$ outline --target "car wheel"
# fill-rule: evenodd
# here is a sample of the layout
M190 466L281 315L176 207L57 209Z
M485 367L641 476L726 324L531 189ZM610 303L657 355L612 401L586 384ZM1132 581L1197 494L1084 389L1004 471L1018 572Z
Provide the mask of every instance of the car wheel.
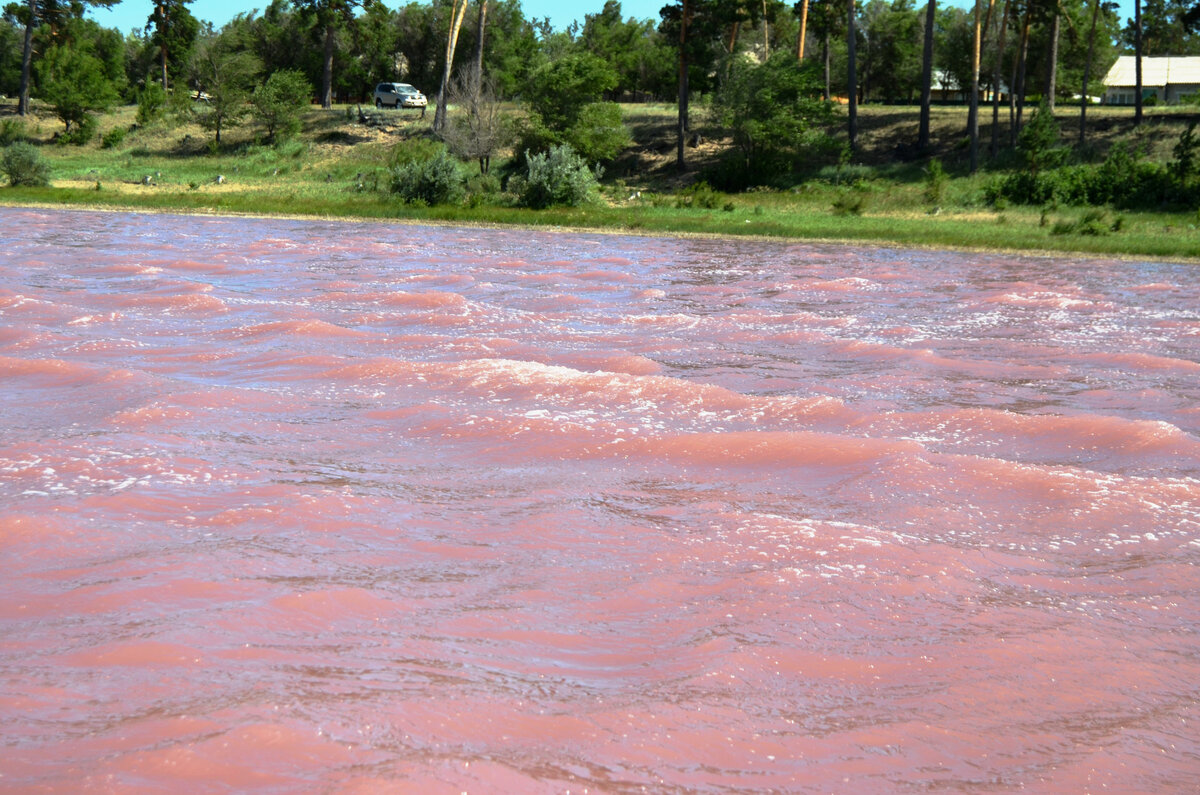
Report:
M382 101L378 98L376 98L375 103L376 108L382 108Z

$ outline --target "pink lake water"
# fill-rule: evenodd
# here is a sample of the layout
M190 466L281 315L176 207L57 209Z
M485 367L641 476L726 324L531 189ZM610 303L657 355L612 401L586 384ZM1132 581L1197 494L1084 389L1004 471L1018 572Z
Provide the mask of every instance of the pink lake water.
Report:
M6 792L1193 792L1200 775L1200 276L1195 265L776 243L304 221L4 209L0 216L0 791Z

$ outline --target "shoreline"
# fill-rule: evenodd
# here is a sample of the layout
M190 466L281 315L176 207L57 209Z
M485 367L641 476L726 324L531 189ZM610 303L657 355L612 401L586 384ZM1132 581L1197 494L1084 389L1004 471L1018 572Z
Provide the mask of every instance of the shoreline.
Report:
M299 221L312 220L364 224L370 223L500 230L520 230L570 234L621 235L664 239L725 240L731 239L764 242L903 249L918 251L952 251L966 253L1006 254L1044 258L1066 257L1082 259L1108 259L1126 262L1150 262L1200 265L1200 254L1194 257L1013 247L1009 248L943 244L938 245L873 239L756 234L752 233L651 230L598 225L590 226L548 224L530 224L404 217L382 217L246 211L220 208L148 207L125 204L11 201L0 195L0 207L52 210L227 218L264 219Z

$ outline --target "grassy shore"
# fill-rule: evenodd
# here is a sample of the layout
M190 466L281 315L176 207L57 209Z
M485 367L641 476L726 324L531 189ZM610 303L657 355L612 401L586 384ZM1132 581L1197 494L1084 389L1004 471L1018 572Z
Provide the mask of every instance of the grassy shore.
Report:
M842 241L924 247L1038 251L1200 261L1200 218L1196 211L1178 213L1097 211L1102 223L1083 224L1084 208L990 207L983 200L985 186L997 176L985 170L968 175L961 133L966 119L962 108L937 108L934 115L935 147L950 176L934 202L920 163L899 163L894 155L898 145L915 136L917 108L866 106L859 115L863 143L856 166L830 172L793 190L707 195L703 206L682 206L681 193L725 146L715 137L688 151L691 168L681 175L674 164L673 107L639 105L626 107L626 117L636 145L608 169L601 202L589 207L535 211L512 206L496 195L460 206L419 207L402 204L381 190L392 149L404 138L428 134L428 121L411 112L385 112L382 126L363 125L350 108L308 111L301 137L278 146L256 144L254 127L233 129L220 149L209 146L210 135L193 125L136 128L115 145L62 146L51 142L60 125L45 112L25 124L26 135L37 143L54 171L51 188L0 187L0 203L224 214L274 214L294 216L403 220L412 222L560 227L657 234L692 234ZM1092 146L1100 153L1121 135L1135 135L1145 150L1166 152L1191 116L1173 109L1156 109L1146 125L1133 132L1125 109L1091 109ZM103 118L100 133L132 127L134 108L121 108ZM1065 129L1076 109L1060 112ZM11 107L2 107L0 119L11 118ZM984 125L985 147L991 131Z

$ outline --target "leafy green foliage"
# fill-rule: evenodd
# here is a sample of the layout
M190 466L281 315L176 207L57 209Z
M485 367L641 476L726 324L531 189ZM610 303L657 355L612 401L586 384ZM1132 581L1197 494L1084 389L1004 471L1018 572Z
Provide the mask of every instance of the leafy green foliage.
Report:
M202 43L197 49L195 67L200 88L208 94L208 101L197 114L200 125L214 132L214 145L220 146L222 130L236 126L244 119L250 109L247 102L251 94L251 89L261 65L255 57L239 47L239 43L231 37L218 36Z
M701 180L693 185L680 191L677 195L675 205L679 209L687 208L710 209L715 209L722 204L723 194L713 189L705 181Z
M120 145L124 140L129 130L124 127L114 127L102 136L101 141L102 148L114 148Z
M436 154L426 159L411 159L392 167L390 171L390 192L406 202L427 205L450 204L462 199L464 191L464 180L456 161L443 146L439 146Z
M117 101L118 93L113 83L107 76L102 62L85 49L68 44L50 46L39 63L39 70L42 76L41 95L54 109L56 116L64 123L66 136L70 137L73 130L92 118L95 112L104 111ZM77 137L69 139L82 143Z
M1037 205L1110 206L1127 209L1162 209L1174 206L1190 206L1200 201L1200 186L1180 179L1178 165L1173 169L1163 164L1149 161L1133 153L1122 143L1113 146L1104 162L1097 166L1084 164L1039 171L1016 171L998 180L986 189L987 198L994 206L1003 200L1015 204Z
M591 53L581 52L566 55L537 69L529 76L523 95L531 110L537 114L551 131L566 131L578 122L584 107L600 100L605 92L614 89L618 82L618 75L610 65Z
M582 107L575 123L564 134L565 141L588 162L604 162L614 160L632 141L630 133L623 123L620 106L611 102L595 102Z
M1056 120L1044 99L1018 134L1017 149L1027 167L1036 175L1038 171L1056 166L1062 163L1067 150L1060 146L1060 131Z
M165 91L159 83L149 82L136 92L137 108L136 122L140 125L145 126L153 123L161 118L168 99Z
M728 130L740 155L739 171L744 182L740 186L721 179L723 188L740 188L755 184L766 184L784 175L792 174L802 166L809 167L834 151L827 136L820 127L833 119L833 110L821 97L820 78L815 63L799 63L791 52L779 51L763 64L757 64L745 59L735 61L714 98L712 110L715 120Z
M942 203L946 185L949 179L939 159L933 158L925 169L924 180L924 197L927 203L935 206Z
M524 177L514 177L510 182L510 189L517 193L520 204L535 209L542 209L554 206L579 206L591 200L598 189L597 175L590 170L586 161L566 144L554 145L547 153L527 154L527 170Z
M7 146L0 161L0 168L8 179L11 186L48 186L50 181L50 168L35 146L25 142L16 142Z
M7 118L0 121L0 146L6 146L19 141L24 141L27 136L24 121L18 118Z
M266 127L268 138L273 141L292 137L300 131L300 113L307 105L312 92L312 86L301 72L294 70L272 72L265 82L255 89L250 100L259 121Z

